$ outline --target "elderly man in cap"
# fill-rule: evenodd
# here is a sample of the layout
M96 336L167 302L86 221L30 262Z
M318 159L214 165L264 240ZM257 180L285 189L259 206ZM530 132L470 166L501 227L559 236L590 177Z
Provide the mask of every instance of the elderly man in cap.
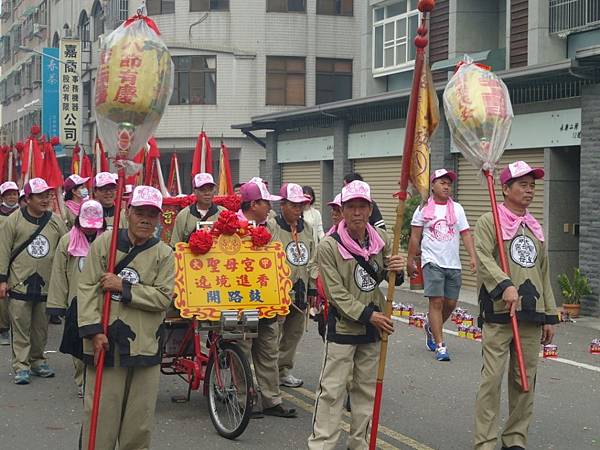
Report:
M279 330L276 318L270 319L264 318L259 320L258 336L253 339L244 340L239 343L253 363L258 387L261 394L262 414L288 418L296 417L296 411L292 408L283 407L279 383L278 357L279 349ZM258 226L265 226L271 207L271 201L281 201L281 197L270 194L264 182L254 179L241 186L240 192L242 204L238 215L241 219L254 222ZM259 411L255 411L255 416L259 416Z
M329 303L328 322L324 360L315 404L312 433L308 440L308 448L312 450L335 449L340 435L343 410L347 390L352 401L351 426L346 447L353 450L368 448L368 428L373 408L377 367L380 350L380 336L384 333L391 334L394 330L392 320L383 314L385 299L379 287L389 270L397 272L396 285L402 284L403 278L404 257L390 254L392 245L385 231L368 224L373 208L369 185L359 180L348 183L343 189L341 197L343 220L339 223L335 232L325 238L318 247L319 271Z
M510 275L503 272L500 264L492 212L482 215L476 224L475 235L476 250L479 261L478 281L479 285L480 323L483 323L482 338L483 365L480 386L476 402L474 437L476 450L495 450L498 438L497 420L500 414L501 384L507 362L509 358L508 383L509 415L501 434L502 448L508 450L521 450L526 448L528 429L532 419L536 374L540 344L551 344L554 334L554 324L559 322L550 277L548 250L542 227L528 209L534 197L536 180L543 178L545 172L540 168L532 168L522 160L508 165L500 175L504 203L498 207L502 238L509 265ZM522 392L517 359L514 348L511 317L516 314L518 321L518 327L529 385L529 392Z
M162 194L151 186L138 186L133 190L127 212L128 228L119 230L115 272L107 273L111 237L111 233L105 233L92 243L80 281L77 298L79 335L84 338L83 349L86 369L82 442L88 442L96 372L95 365L101 349L107 351L100 405L96 448L103 449L125 449L149 449L160 374L161 349L159 343L164 316L172 301L175 272L173 249L154 236L162 208ZM108 334L104 334L101 322L103 298L106 291L112 292Z
M54 371L49 368L44 351L47 339L46 301L53 260L59 240L68 231L61 218L51 212L52 189L42 178L33 178L25 184L24 189L27 200L27 206L9 217L0 228L0 302L8 302L12 333L12 362L16 384L29 384L31 374L43 378L54 377Z
M8 181L0 185L0 196L2 200L2 204L0 206L0 228L9 215L18 210L19 206L18 202L19 198L19 190L17 184L11 181ZM4 301L0 301L0 345L6 346L10 345L9 331L10 327L10 319L8 311L8 304Z
M188 242L189 238L194 231L196 231L198 222L215 222L224 209L213 202L216 190L216 185L212 175L208 173L200 173L194 176L193 181L194 194L197 202L179 212L176 218L170 244L174 248L177 242Z
M289 387L300 387L304 382L291 374L298 345L302 337L306 322L309 302L313 302L316 295L316 286L317 268L315 262L315 245L312 230L302 219L303 208L309 200L304 194L301 186L293 183L284 183L280 190L279 195L282 199L280 203L281 214L268 220L268 227L275 241L281 241L285 249L286 258L291 270L291 280L293 284L293 301L289 313L280 323L279 366L280 384Z
M427 201L415 210L412 220L412 228L408 256L408 273L413 277L416 273L415 257L420 253L425 287L424 295L429 298L429 308L428 317L424 327L427 348L434 353L437 361L450 361L450 356L443 338L443 325L457 306L461 284L461 264L459 250L460 236L470 257L470 269L474 274L476 270L476 258L473 240L463 207L451 198L452 186L458 177L454 172L444 169L438 169L431 174L431 195Z

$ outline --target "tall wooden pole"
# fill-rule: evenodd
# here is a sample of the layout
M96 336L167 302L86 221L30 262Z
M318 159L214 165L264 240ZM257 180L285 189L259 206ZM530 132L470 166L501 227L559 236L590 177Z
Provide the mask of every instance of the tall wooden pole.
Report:
M414 41L416 48L415 68L413 76L412 87L406 124L406 129L402 162L402 169L400 181L400 190L397 195L399 200L396 212L392 249L392 254L397 254L399 249L401 230L404 217L414 142L418 100L418 93L425 60L425 49L428 43L427 32L427 22L428 16L435 6L435 0L419 0L418 9L422 13L421 22ZM388 335L383 333L381 337L381 348L377 376L369 449L375 450L377 445L377 438L386 361L388 342ZM388 287L385 305L384 313L389 319L392 314L392 307L395 291L396 273L390 270L388 280Z

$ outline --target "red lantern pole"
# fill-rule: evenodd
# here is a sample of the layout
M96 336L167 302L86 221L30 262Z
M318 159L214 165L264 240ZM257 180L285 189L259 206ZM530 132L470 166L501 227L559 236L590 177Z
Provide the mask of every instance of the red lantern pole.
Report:
M425 61L425 49L428 43L427 34L427 16L434 8L436 0L419 0L418 7L423 16L414 41L416 48L415 66L406 125L406 129L402 162L402 169L400 181L400 190L397 195L399 202L396 211L396 219L391 254L397 254L399 250L401 230L404 217L414 142L418 100L419 87ZM377 438L380 413L388 343L388 335L383 333L381 337L381 348L378 368L370 438L369 450L375 450L377 446ZM392 307L395 290L396 273L390 271L388 277L388 287L385 305L384 314L389 318L392 314Z
M491 202L492 212L501 268L504 273L510 277L510 270L504 246L504 242L501 231L498 209L495 193L493 175L489 170L483 170L484 174L486 178L488 190ZM513 333L514 346L520 373L521 385L523 392L528 392L529 388L527 375L522 352L522 349L516 314L511 317L511 322Z
M116 160L118 167L118 177L114 219L110 245L110 249L107 272L111 273L115 270L119 226L126 175L124 167L122 163L125 159L118 153ZM96 441L97 427L103 375L106 352L102 349L99 354L96 370L93 403L90 419L90 427L88 445L88 450L94 450ZM102 324L103 332L108 338L108 329L110 317L111 301L111 292L107 291L104 295L104 300L102 314ZM129 124L125 124L120 134L127 131L129 134L128 144L133 141L133 125L129 129ZM125 156L129 151L129 146L125 149L120 148Z

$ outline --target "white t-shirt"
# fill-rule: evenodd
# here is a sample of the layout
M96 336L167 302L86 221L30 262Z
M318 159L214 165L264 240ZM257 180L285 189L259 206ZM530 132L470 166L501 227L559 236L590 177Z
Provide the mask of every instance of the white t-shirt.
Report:
M411 224L413 226L423 227L423 232L421 246L421 265L422 267L429 263L433 263L443 268L452 269L461 269L461 263L459 253L460 233L470 228L463 208L459 203L454 202L454 211L456 218L456 224L451 228L447 227L446 216L447 205L435 204L435 218L426 222L423 217L421 207L417 208L414 213Z

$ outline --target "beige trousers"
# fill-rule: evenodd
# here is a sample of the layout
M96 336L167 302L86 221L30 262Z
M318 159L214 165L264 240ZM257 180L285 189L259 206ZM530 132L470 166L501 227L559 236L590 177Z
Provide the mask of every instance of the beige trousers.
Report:
M73 356L72 361L73 359L74 371L74 379L78 387L79 387L83 386L84 382L85 364L79 359Z
M99 450L113 450L118 446L119 450L144 450L150 448L151 431L154 425L154 416L159 385L160 371L159 365L144 367L110 367L104 369L95 448ZM84 389L84 418L82 426L82 448L88 447L90 419L93 403L96 369L91 366L86 366L86 375Z
M536 371L539 358L541 328L538 324L520 323L519 328L524 361L527 373L530 389L528 393L522 393L517 359L512 342L513 338L512 328L510 324L503 324L485 323L483 327L482 342L483 367L481 373L481 380L476 402L474 440L476 450L495 450L499 432L497 420L500 414L501 385L509 355L508 382L509 415L502 433L502 445L506 447L517 446L527 448L527 435L533 412Z
M280 323L279 358L278 362L279 372L279 376L282 377L289 375L294 366L296 351L305 329L305 314L291 305L289 314L285 316L285 320Z
M326 342L324 360L314 409L312 433L308 440L308 449L313 450L334 450L341 433L341 426L347 391L350 397L352 405L350 434L347 445L349 450L363 450L369 448L369 427L373 409L376 382L377 368L381 343L377 343L354 345L345 345Z
M0 298L0 332L6 331L10 328L10 324L9 305L8 307L9 302L9 298Z
M9 312L11 320L12 336L12 365L14 371L25 370L29 370L33 367L35 368L46 362L44 352L47 341L48 321L46 314L46 303L9 299Z
M279 387L278 354L279 328L277 320L268 320L262 319L259 321L258 334L257 338L238 341L238 344L245 353L248 359L253 365L259 393L260 392L263 408L270 408L278 405L282 403L281 394Z

